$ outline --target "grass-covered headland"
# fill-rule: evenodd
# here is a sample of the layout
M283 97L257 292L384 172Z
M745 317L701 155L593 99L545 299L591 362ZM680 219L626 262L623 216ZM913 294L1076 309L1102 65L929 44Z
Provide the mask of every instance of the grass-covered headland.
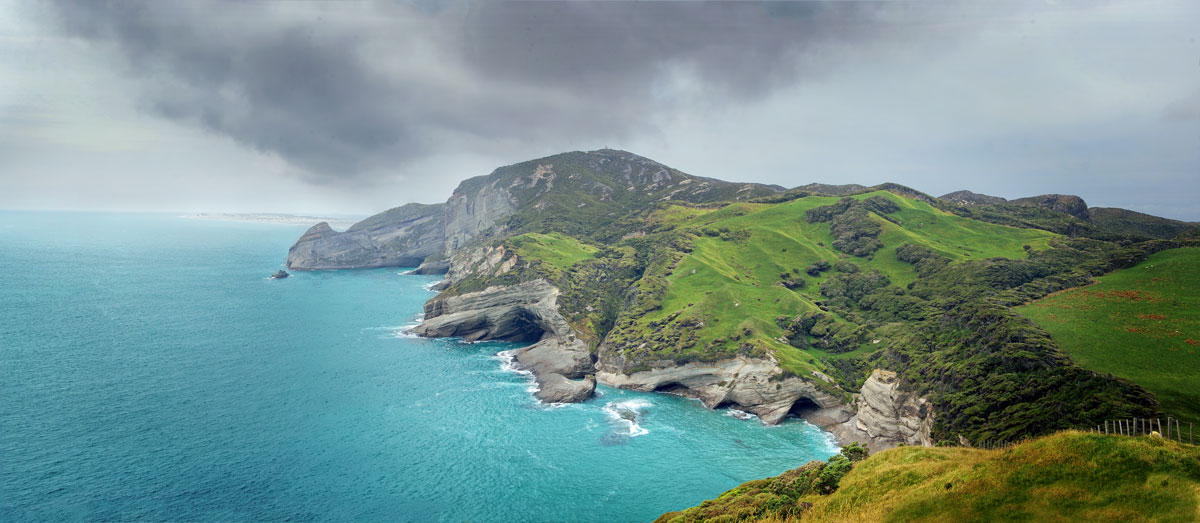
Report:
M656 521L678 523L701 521L820 521L843 522L930 521L1200 521L1200 448L1152 436L1131 437L1065 431L995 451L955 447L898 447L861 460L861 451L853 448L825 463L813 462L773 478L750 481L696 507L665 514Z
M1059 291L1090 284L1097 276L1139 264L1155 253L1198 243L1196 228L1121 227L1119 221L1089 222L1081 199L1067 212L1017 203L963 206L890 184L832 195L795 190L760 196L763 187L723 188L719 195L693 190L684 202L670 195L700 182L679 183L653 200L609 191L623 174L572 175L560 167L576 165L568 154L503 169L505 186L530 187L519 173L539 173L552 163L559 181L506 221L506 235L491 242L520 258L510 271L480 271L452 285L444 296L544 277L560 289L559 311L605 362L631 374L667 362L715 361L741 355L776 359L787 376L802 376L829 393L848 400L875 367L898 372L904 387L930 399L936 411L933 439L953 444L1012 440L1064 429L1094 426L1104 420L1165 415L1155 394L1119 373L1080 366L1048 331L1014 311L1014 307ZM605 182L597 194L590 180ZM718 200L737 193L741 201Z

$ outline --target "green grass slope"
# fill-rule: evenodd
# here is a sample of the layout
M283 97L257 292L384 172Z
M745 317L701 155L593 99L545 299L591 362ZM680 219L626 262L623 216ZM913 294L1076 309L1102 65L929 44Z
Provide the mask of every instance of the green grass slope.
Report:
M1062 349L1084 367L1130 379L1156 394L1166 411L1184 419L1200 420L1200 248L1182 248L1160 252L1134 267L1100 277L1095 285L1057 293L1016 309L1050 333Z
M855 195L854 199L884 198L897 206L893 212L870 214L870 219L879 225L881 248L867 257L850 256L833 248L835 240L828 223L810 223L804 216L812 209L837 203L839 198L810 196L779 204L737 203L714 210L675 206L658 211L648 221L695 234L691 252L685 253L670 273L661 307L630 321L616 338L642 339L665 324L684 322L700 327L690 346L643 346L644 358L729 355L749 345L762 352L772 352L787 370L802 375L826 368L821 359L846 357L811 348L800 349L780 340L787 335L775 318L818 311L824 298L819 286L839 271L837 261L853 263L860 272L879 271L892 285L904 285L918 277L913 265L897 259L896 248L905 244L919 245L954 262L1003 256L1017 259L1026 256L1025 246L1035 250L1044 249L1055 234L1035 229L1021 229L968 219L941 211L922 201L883 191ZM855 355L885 347L886 342L865 341ZM812 263L828 261L832 268L811 276L807 271ZM802 287L780 285L785 280L797 281ZM835 316L832 321L844 323L845 318Z
M1153 437L1124 437L1065 431L1000 450L957 448L898 447L858 462L835 483L836 491L827 495L811 479L806 488L797 488L797 478L813 477L810 471L822 464L810 464L777 477L748 482L694 508L662 515L658 521L679 523L695 521L998 521L1200 521L1200 448Z

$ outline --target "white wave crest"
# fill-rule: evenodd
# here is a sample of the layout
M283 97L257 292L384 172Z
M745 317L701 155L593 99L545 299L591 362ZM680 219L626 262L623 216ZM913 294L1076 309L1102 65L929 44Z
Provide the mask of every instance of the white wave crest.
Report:
M732 408L728 408L724 415L727 416L733 417L740 420L749 420L759 418L755 414Z
M623 401L608 402L602 409L610 418L614 422L626 425L628 429L628 435L632 437L640 436L650 433L638 423L641 417L641 411L653 405L650 401L640 400L628 400Z
M434 281L426 284L422 286L423 289L429 292L438 292L432 288L442 282L440 280L438 281Z
M533 394L539 391L540 389L531 371L525 370L518 367L515 358L519 349L513 349L498 352L495 357L501 362L500 365L501 370L518 374L522 376L526 379L527 383L526 391Z

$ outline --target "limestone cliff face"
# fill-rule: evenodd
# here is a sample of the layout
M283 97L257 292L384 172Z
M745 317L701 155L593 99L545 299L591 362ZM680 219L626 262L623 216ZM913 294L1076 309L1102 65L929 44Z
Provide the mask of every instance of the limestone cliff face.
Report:
M546 403L580 402L592 396L596 385L593 369L593 360L587 344L575 337L566 321L557 310L558 289L544 280L536 280L516 285L491 287L482 291L431 300L425 307L426 316L424 322L413 329L414 334L427 337L460 337L469 341L491 340L536 341L533 345L513 352L513 359L517 368L530 371L539 385L534 395Z
M928 446L934 444L930 434L934 421L934 407L925 399L913 393L899 390L899 379L894 372L880 369L876 369L864 384L855 402L858 411L853 421L854 427L875 439L888 443L892 446L899 443Z
M540 279L515 285L490 287L482 291L432 299L425 306L425 320L412 330L416 334L428 337L461 337L469 341L492 340L525 341L537 341L549 336L565 336L570 334L570 328L564 318L558 313L556 302L560 291L548 282Z
M842 406L839 399L817 388L812 382L795 377L781 378L782 372L776 362L765 359L738 357L714 362L694 362L681 365L666 361L660 362L652 369L628 373L602 359L597 376L600 382L612 386L647 391L667 391L699 399L709 408L728 406L756 414L766 424L777 424L798 406L798 412Z
M323 222L310 228L289 250L286 267L295 270L303 270L417 266L427 258L441 253L445 242L443 205L410 204L375 215L355 224L343 232L335 231Z
M512 195L502 185L502 180L488 177L481 177L464 181L454 192L446 203L445 216L446 254L450 255L460 248L487 233L498 232L495 227L502 226L503 219L517 211L517 203Z

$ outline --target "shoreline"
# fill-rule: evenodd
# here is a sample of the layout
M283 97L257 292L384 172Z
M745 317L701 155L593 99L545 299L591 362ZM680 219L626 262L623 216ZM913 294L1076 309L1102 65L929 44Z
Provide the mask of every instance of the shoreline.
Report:
M837 447L857 441L874 449L880 448L880 442L846 425L853 422L854 413L851 406L841 405L812 411L808 415L794 414L786 417L794 418L819 430ZM523 376L530 382L527 391L539 404L552 408L563 403L545 400L537 394L543 387L543 381L550 378L539 376L537 365L522 364L518 357L519 353L546 341L542 340L529 343L523 346L498 352L495 356L503 370L514 372ZM767 422L756 414L731 408L710 408L706 406L706 410L714 414L729 415L727 411L738 410L749 416L731 416L743 421L757 420L759 424L766 426L778 426ZM618 384L604 378L602 372L595 372L595 383L617 389L640 390L636 388L622 387ZM447 280L443 279L423 286L432 294L432 300L442 292L438 286ZM650 392L700 400L692 395L656 390ZM461 343L477 343L460 336L449 336L442 339L458 338ZM401 276L414 275L409 271L397 272ZM410 331L405 334L425 337ZM858 436L866 436L865 440L861 442Z

